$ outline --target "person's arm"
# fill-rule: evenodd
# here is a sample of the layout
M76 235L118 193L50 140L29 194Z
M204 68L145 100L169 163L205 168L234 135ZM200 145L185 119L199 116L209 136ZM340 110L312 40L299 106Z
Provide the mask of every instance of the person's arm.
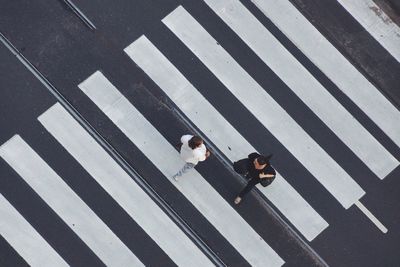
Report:
M271 178L275 176L274 174L268 174L260 173L259 176L259 178L263 179L264 178Z
M276 173L276 171L270 166L269 166L263 170L264 171L259 174L259 178L263 179L264 178L271 178L275 177ZM268 173L265 173L266 172Z
M207 157L206 156L205 154L201 154L203 155L198 155L197 158L199 161L205 161Z
M204 152L203 152L199 150L195 150L194 155L199 161L203 161L207 159L206 158L209 156L209 152L207 149L205 154Z

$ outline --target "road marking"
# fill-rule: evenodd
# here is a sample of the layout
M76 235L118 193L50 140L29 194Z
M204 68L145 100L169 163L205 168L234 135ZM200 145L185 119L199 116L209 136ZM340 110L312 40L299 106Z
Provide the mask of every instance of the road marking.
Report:
M330 43L289 1L261 0L252 0L255 4L285 35L345 94L396 144L400 147L400 111L389 101ZM376 163L380 164L381 160Z
M164 24L193 52L243 105L274 135L333 196L347 209L365 194L362 188L306 133L273 98L269 96L263 88L253 79L250 76L207 32L195 19L180 6L163 19ZM265 116L265 110L267 106L270 116Z
M351 15L354 18L360 23L362 27L370 33L399 63L400 61L400 28L384 13L382 9L378 6L371 0L337 0Z
M30 266L69 266L60 256L43 238L25 219L4 197L1 193L0 195L0 212L1 216L0 223L0 233L4 238L18 253Z
M92 30L96 30L96 28L95 26L83 12L70 0L64 0L64 2L75 14L84 24Z
M51 168L47 164L20 136L16 135L0 147L0 155L31 187L86 244L107 266L144 266L140 261L107 226Z
M240 134L193 86L151 42L144 35L126 48L125 51L134 62L146 72L171 99L199 129L206 133L208 138L233 162L248 155L251 151L252 152L257 150L245 140ZM260 186L257 187L310 242L329 225L297 192L290 184L286 182L278 172L277 177L272 185L267 188Z
M103 74L97 71L79 86L83 91L114 123L171 182L203 215L250 264L254 266L281 266L284 262L278 255L214 189L207 182L195 169L176 183L171 177L184 163L175 149L145 118L107 79Z
M112 158L66 110L61 105L57 103L40 116L39 120L44 126L57 140L82 166L116 201L138 224L177 265L188 266L195 264L203 266L214 266L209 260L199 249L154 202L134 181ZM82 89L90 86L87 81L79 85ZM132 263L127 264L120 266L130 266ZM107 97L106 93L103 97Z
M364 128L296 59L238 0L221 0L217 1L211 0L204 0L210 7L242 40L262 59L264 63L274 71L279 77L329 128L345 144L364 162L365 166L375 173L381 180L395 169L398 164L397 160Z
M388 231L388 230L373 214L359 201L358 200L355 204L376 226L377 226L379 230L380 230L384 233L387 233Z

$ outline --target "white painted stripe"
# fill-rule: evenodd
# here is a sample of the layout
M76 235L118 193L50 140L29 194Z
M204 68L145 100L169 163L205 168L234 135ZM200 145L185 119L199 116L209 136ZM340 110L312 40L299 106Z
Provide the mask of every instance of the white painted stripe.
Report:
M137 258L107 226L51 168L20 136L16 135L0 147L0 155L32 188L83 241L107 266L144 266Z
M178 266L214 266L209 260L200 250L154 202L134 181L112 158L84 129L60 104L56 104L40 116L39 120L44 126L85 169L116 201ZM79 87L84 88L89 84L83 82ZM123 116L123 114L114 114L117 116ZM120 265L122 266L130 266L131 264ZM102 88L97 88L100 93ZM107 97L106 93L103 97Z
M286 147L345 208L349 207L353 204L365 193L359 185L309 136L304 131L274 99L270 97L262 87L241 67L237 63L206 31L195 19L180 6L168 15L163 21L170 29L213 73L264 126ZM266 114L266 107L268 111Z
M337 85L339 89L351 99L370 119L376 123L389 138L400 147L400 111L393 105L336 49L288 0L283 1L267 0L253 0L256 6L287 36L317 67L332 81Z
M382 9L378 6L371 0L338 0L339 3L361 24L363 28L367 30L399 63L400 61L400 28L384 13Z
M254 147L247 142L240 134L193 86L144 35L137 40L125 49L125 51L137 65L143 69L174 102L197 127L208 135L207 136L232 162L247 156L251 152L256 151ZM329 225L297 192L278 172L277 177L272 185L266 188L258 186L260 190L307 239L309 242L313 239Z
M265 64L269 66L288 86L350 149L364 162L366 166L382 179L398 166L398 161L343 107L296 59L238 0L204 0L223 21L261 58Z
M181 178L177 184L171 177L184 163L175 149L145 118L100 72L96 72L79 86L87 95L121 130L143 153L202 214L251 265L256 266L281 266L284 262L276 253L216 191L207 182L196 170Z
M384 233L387 233L388 231L388 230L373 214L359 201L358 200L355 204L376 226L377 226L379 230L380 230Z
M24 218L4 197L1 193L0 195L0 212L1 216L0 221L0 233L4 238L18 253L30 266L52 267L55 266L69 266L60 256L43 238Z

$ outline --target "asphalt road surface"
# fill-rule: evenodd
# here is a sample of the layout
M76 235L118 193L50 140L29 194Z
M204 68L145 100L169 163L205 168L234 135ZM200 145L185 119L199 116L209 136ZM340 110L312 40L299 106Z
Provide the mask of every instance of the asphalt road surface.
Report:
M151 1L120 0L115 1L0 1L0 234L0 266L256 266L400 266L400 167L400 43L399 10L394 1L245 0L195 1L157 0ZM246 181L232 171L232 163L255 151L264 154L273 154L272 164L279 174L272 185L255 189L237 206L232 202ZM171 177L183 164L176 149L180 137L187 133L201 135L212 152L211 157L176 182Z

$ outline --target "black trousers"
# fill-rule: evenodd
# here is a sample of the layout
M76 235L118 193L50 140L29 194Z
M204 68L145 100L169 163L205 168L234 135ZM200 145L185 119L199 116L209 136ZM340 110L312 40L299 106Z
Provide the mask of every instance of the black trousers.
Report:
M246 186L245 185L244 189L237 195L241 198L245 197L243 196L245 195L250 191L251 191L252 188L260 182L260 178L251 178L248 182Z

